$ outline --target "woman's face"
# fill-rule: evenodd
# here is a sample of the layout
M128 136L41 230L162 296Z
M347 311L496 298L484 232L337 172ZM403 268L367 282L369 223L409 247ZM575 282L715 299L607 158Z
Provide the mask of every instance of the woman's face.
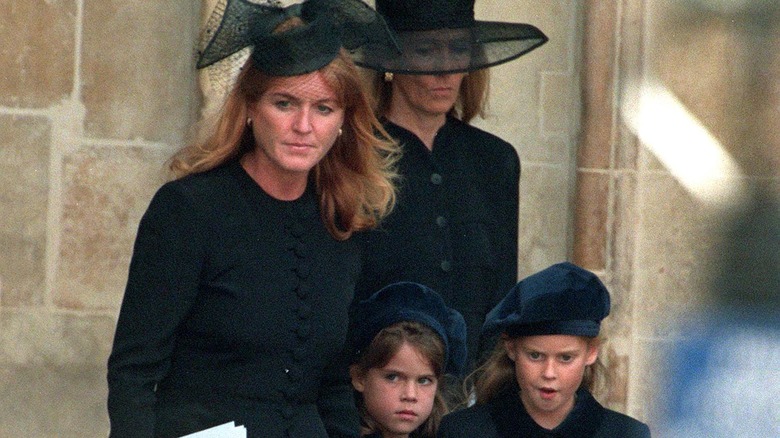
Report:
M402 48L402 55L403 63L409 66L412 71L423 72L441 72L461 70L467 70L472 60L472 38L471 31L465 27L460 29L439 29L427 31L420 31L400 32L398 36L399 43Z
M344 121L344 110L338 103L337 96L318 71L308 74L276 79L270 88L255 102L249 105L249 116L252 121L252 130L255 140L259 170L271 177L278 178L306 178L309 172L327 153L335 142Z
M564 420L573 407L575 394L583 379L585 367L594 363L597 357L598 351L596 344L583 337L566 335L543 335L504 340L508 356L515 364L515 375L520 388L520 398L529 415L541 426L550 429L554 428Z
M383 368L371 368L363 375L352 370L352 382L355 389L361 393L368 413L378 425L383 437L406 437L427 420L431 413L437 391L438 381L430 362L414 347L405 342L390 361Z
M454 73L443 75L395 75L393 80L392 105L394 111L399 110L416 115L429 117L434 116L442 116L448 113L453 107L459 95L460 87L466 73Z

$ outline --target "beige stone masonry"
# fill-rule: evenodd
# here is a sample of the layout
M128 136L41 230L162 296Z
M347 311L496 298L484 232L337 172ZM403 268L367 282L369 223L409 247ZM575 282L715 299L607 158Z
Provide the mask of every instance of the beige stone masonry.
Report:
M0 66L0 288L0 437L98 437L108 435L105 372L135 232L152 194L166 178L166 159L185 142L199 104L194 63L199 4L190 0L154 0L139 2L67 0L28 1L0 0Z
M77 0L30 1L0 0L0 10L3 17L0 21L0 80L0 106L19 108L45 108L70 95L74 80L74 66Z

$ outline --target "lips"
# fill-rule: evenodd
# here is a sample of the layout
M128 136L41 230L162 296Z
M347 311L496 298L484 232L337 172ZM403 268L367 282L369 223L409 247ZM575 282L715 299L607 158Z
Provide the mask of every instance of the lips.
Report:
M414 411L408 410L397 411L396 413L400 418L408 420L414 420L417 418L417 414Z
M286 144L288 145L288 146L296 148L305 148L312 147L312 145L305 143L297 143L291 142Z
M437 95L448 94L452 92L452 89L447 87L441 87L437 88L431 89L431 93L435 95Z
M556 395L557 391L553 389L549 388L540 388L539 391L542 398L546 400L550 400L551 399Z

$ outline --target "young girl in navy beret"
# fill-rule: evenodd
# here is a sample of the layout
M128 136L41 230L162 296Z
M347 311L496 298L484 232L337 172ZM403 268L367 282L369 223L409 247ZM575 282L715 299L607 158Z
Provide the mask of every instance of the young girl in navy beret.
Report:
M500 334L501 339L491 357L478 371L475 388L477 402L474 406L448 415L442 420L438 437L452 437L650 437L648 426L630 417L603 407L594 398L588 388L598 359L599 343L598 337L601 320L609 314L610 300L608 291L595 274L564 261L521 280L487 316L483 331L488 336Z
M447 410L442 394L444 373L459 375L464 370L466 359L466 329L464 320L460 313L447 307L441 297L428 287L413 282L399 282L387 286L367 299L358 303L353 310L352 337L355 359L350 368L350 374L362 420L362 435L379 438L435 437L438 425Z

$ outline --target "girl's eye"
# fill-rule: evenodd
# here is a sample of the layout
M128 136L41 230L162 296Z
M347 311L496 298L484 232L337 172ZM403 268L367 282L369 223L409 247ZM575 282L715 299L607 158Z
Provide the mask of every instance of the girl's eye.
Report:
M535 352L530 352L529 351L528 356L531 360L538 360L542 358L542 357L541 353Z
M422 377L418 379L418 383L422 385L430 385L436 382L433 379L429 377Z
M392 382L397 381L399 377L398 374L392 373L390 373L385 375L385 379Z
M566 355L561 355L560 358L561 361L567 363L572 361L574 357L572 355L564 354Z

